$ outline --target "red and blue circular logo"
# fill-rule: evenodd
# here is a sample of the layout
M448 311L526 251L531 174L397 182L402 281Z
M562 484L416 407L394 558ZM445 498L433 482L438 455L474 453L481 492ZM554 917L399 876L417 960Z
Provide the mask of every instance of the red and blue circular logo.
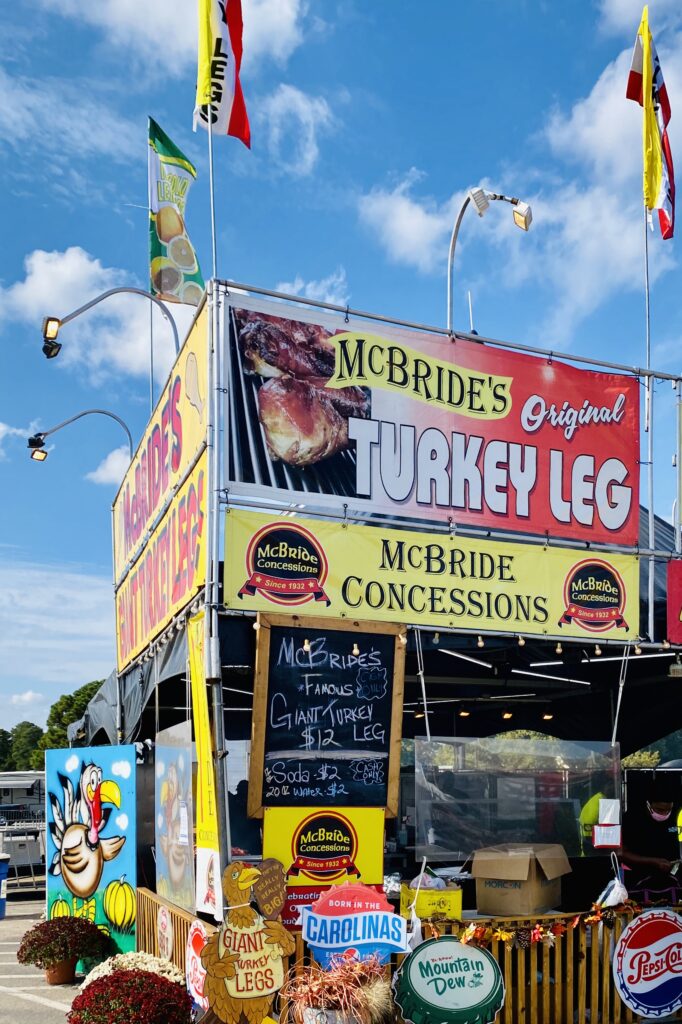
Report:
M623 1002L634 1012L648 1018L660 1018L673 1014L682 1007L682 918L669 910L653 910L641 914L625 928L616 946L613 961L614 984Z

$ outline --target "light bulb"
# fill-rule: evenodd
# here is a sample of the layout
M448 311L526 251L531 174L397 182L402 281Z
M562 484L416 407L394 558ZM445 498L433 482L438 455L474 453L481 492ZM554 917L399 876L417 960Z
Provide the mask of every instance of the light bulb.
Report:
M260 621L259 623L257 620L253 622L252 627L254 631L256 631L260 630L261 626Z
M637 643L634 648L634 651L635 655L640 655L642 652L642 648Z
M303 651L307 653L309 653L311 649L310 641L307 637L306 639L304 639L303 647Z
M482 648L485 646L483 638L480 634L477 640L477 646L478 648Z
M401 633L400 635L399 633L399 640L402 645L405 646L407 645L407 636L405 633Z
M670 649L671 645L669 640L667 638L663 640L662 645L663 649Z
M554 718L553 713L549 712L545 712L542 717L544 721L550 721Z
M439 632L435 632L433 636L433 643L437 645L440 641L440 636Z
M563 654L563 650L561 642L558 642L555 649L555 653L559 655Z
M601 656L602 652L601 648L599 644L596 644L595 647L594 652L595 656Z
M502 717L504 720L508 720L512 718L513 717L513 713L509 711L505 711L504 713L503 711Z
M352 653L354 656L358 656L360 653L359 647L356 641L353 646Z
M520 646L524 646L526 642L524 637L520 635L519 634L518 641L518 645Z
M470 712L468 710L462 709L459 712L459 717L468 717L470 716Z

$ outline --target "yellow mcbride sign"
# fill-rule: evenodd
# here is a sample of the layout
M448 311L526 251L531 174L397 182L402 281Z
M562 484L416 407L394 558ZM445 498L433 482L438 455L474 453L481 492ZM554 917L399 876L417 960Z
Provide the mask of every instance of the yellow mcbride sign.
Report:
M637 557L477 539L300 518L293 519L232 509L226 516L225 604L233 609L263 611L279 608L300 616L350 617L431 626L530 634L630 638L639 635L639 565Z
M511 387L513 377L497 374L481 373L438 358L432 354L428 356L408 346L377 335L345 332L331 336L331 341L335 347L335 368L333 376L325 383L326 388L341 389L352 385L373 388L380 388L452 412L477 419L496 420L508 417L512 406Z
M205 304L178 356L114 502L114 573L116 582L120 582L127 566L138 554L145 542L150 528L162 513L206 441L207 363L207 308Z
M206 583L206 567L207 455L205 451L176 495L116 593L117 664L120 673L195 595Z

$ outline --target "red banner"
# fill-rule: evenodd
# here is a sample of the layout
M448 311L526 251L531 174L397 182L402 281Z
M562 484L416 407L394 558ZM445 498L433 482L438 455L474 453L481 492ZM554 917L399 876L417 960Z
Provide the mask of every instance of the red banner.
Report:
M671 643L678 644L682 643L682 560L676 559L668 562L667 579L667 638Z
M238 449L231 459L230 476L239 483L301 494L302 508L316 505L316 495L334 495L336 507L346 497L351 507L418 519L633 546L638 542L639 494L639 383L634 376L583 370L554 358L533 356L459 339L453 341L381 325L381 335L367 332L367 325L324 314L313 324L288 317L286 308L243 299L243 308L230 309L231 343L244 373L255 382L255 399L243 408L243 422L252 421L250 431L230 438ZM253 444L261 437L269 469L268 485L255 471L259 454Z

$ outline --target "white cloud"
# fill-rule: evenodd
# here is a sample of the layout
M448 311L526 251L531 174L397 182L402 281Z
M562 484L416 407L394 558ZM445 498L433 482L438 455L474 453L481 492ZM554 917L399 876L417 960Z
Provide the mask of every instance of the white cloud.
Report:
M115 664L114 623L114 603L110 576L90 575L70 565L41 565L24 562L5 562L0 565L0 694L12 694L18 687L38 690L54 684L61 688L56 692L69 692L91 680L105 677Z
M19 693L10 695L10 703L15 706L27 706L37 704L45 703L45 697L40 693L30 690Z
M74 754L68 758L65 764L65 771L69 774L76 770L79 766L80 760L78 756Z
M105 156L110 160L121 163L135 157L144 147L144 129L119 116L111 109L109 98L101 97L92 82L70 82L60 78L13 77L0 66L0 140L24 160L29 153L39 152L42 158L50 156L51 179L60 178L75 157L82 159Z
M494 287L544 287L552 312L530 340L552 349L569 346L577 327L586 317L621 293L641 289L643 270L641 175L641 110L624 97L630 53L628 48L606 67L590 92L567 111L552 110L540 139L548 149L546 163L505 173L505 181L494 182L501 191L522 195L533 206L534 224L528 236L514 228L511 217L491 208L480 226L466 230L463 243L494 247ZM358 199L359 219L372 230L390 260L427 272L441 272L445 266L448 238L463 197L457 193L442 202L414 195L420 174L413 169L394 189L376 188ZM682 93L682 36L669 37L662 56L671 95ZM673 246L657 237L650 247L650 277L652 282L675 266ZM480 289L492 287L490 274L480 278ZM671 124L671 145L676 150L674 118Z
M166 73L178 77L197 61L197 4L181 0L108 0L104 3L93 3L89 0L38 0L42 8L102 30L108 45L120 48L144 61L147 66L162 67ZM249 0L243 4L244 36L244 68L257 61L271 58L282 64L303 41L303 22L308 8L304 0Z
M26 438L32 433L30 429L14 427L6 423L0 422L0 461L6 458L7 454L4 448L4 442L9 438Z
M410 193L421 176L420 172L413 168L392 190L378 187L359 198L358 208L361 221L375 236L393 262L416 268L423 272L429 272L443 265L446 252L447 238L452 229L454 215L463 198L463 194L456 193L441 204L429 197L418 199Z
M25 277L0 290L0 318L5 321L19 321L39 326L43 315L65 315L105 291L115 287L137 284L128 272L114 267L108 267L80 247L74 246L62 251L35 250L25 258ZM93 383L101 384L111 376L123 373L145 377L149 372L149 300L140 296L125 294L111 297L64 326L60 335L63 346L56 365L84 369ZM154 364L156 381L164 381L174 358L174 351L171 328L154 306ZM176 303L171 310L182 342L195 312L195 308Z
M109 453L94 470L86 474L85 479L98 484L118 486L121 482L130 462L129 446L123 445Z
M609 32L631 36L633 44L640 22L642 10L642 0L601 0L599 7L602 29ZM678 25L682 18L682 11L679 0L655 0L649 7L649 24L655 39L661 30L667 27Z
M349 291L345 268L340 267L326 277L319 280L305 281L300 275L296 276L292 282L282 282L277 284L276 290L295 295L299 295L309 299L340 305L346 305L349 300Z
M111 770L112 775L125 779L129 778L131 774L131 765L129 761L125 760L113 762Z
M273 93L264 99L259 106L259 115L267 130L269 154L277 169L294 177L303 177L311 174L319 158L319 135L332 129L334 125L334 118L330 107L323 97L312 96L288 84L281 84Z

